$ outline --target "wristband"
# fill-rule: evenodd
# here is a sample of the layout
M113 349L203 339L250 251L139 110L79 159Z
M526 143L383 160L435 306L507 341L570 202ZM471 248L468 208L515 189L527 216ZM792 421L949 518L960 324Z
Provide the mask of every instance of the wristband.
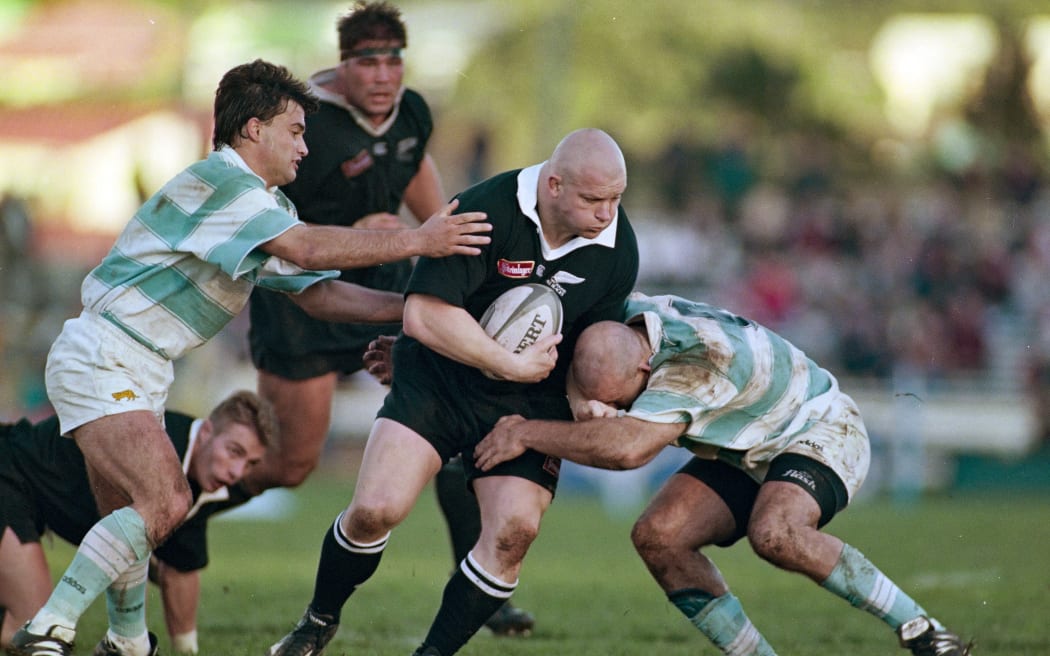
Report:
M198 653L198 647L197 632L195 628L194 630L189 631L172 636L173 647L173 651L179 654L192 654L194 655Z

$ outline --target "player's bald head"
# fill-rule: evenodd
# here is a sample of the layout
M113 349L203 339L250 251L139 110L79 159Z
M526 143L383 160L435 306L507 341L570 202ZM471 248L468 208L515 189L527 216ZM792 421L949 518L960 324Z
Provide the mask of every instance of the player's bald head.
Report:
M587 175L597 176L604 179L621 179L626 182L626 165L622 151L614 139L604 131L594 128L584 128L572 132L563 138L556 147L549 161L552 173L570 181L579 181Z
M622 405L627 405L644 389L649 352L632 327L616 321L602 321L591 325L582 332L575 347L572 364L573 377L581 393L587 398L610 403L617 400Z

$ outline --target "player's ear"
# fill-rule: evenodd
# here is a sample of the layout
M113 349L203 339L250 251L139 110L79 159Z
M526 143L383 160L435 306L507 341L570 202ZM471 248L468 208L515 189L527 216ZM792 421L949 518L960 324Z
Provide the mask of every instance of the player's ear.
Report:
M198 442L205 442L210 439L214 432L214 425L211 419L205 419L201 425L198 434Z
M547 179L548 190L552 197L559 197L562 187L562 177L556 174L550 174Z
M257 117L251 117L245 124L242 133L246 139L257 143L261 137L261 128L263 124Z

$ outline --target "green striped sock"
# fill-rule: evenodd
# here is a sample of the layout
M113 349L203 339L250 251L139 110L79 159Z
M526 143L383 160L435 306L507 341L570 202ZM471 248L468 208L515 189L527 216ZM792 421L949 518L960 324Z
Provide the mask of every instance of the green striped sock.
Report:
M147 631L145 609L148 575L149 556L137 561L117 578L106 590L107 610L110 632L128 638L135 638L145 635Z
M122 573L141 559L148 559L149 552L145 524L140 515L130 507L124 507L104 517L91 528L79 547L72 561L60 579L44 607L39 611L30 624L30 631L34 633L45 633L49 627L56 624L71 628L75 627L80 617L95 599L107 589Z
M846 600L852 605L879 617L895 630L905 622L919 616L928 613L887 577L859 551L849 545L845 544L836 566L821 586Z
M728 592L718 597L714 597L699 589L687 589L668 593L668 599L706 636L727 656L777 656L772 648L745 614L739 601L733 594Z

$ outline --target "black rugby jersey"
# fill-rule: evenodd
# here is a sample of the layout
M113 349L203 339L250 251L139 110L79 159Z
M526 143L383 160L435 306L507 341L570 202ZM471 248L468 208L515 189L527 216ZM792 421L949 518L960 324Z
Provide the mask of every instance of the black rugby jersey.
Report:
M491 380L478 373L471 383L492 389L505 389L509 386L521 385L530 391L564 396L565 377L578 334L586 327L600 320L623 320L624 302L636 283L639 260L636 238L623 207L619 208L617 221L594 240L578 238L552 251L542 241L539 225L524 212L522 205L534 216L538 166L502 173L459 194L459 211L485 211L493 227L490 244L482 247L481 256L453 256L442 258L420 258L408 285L406 294L419 293L431 295L465 309L477 320L498 296L513 287L527 283L545 284L558 292L563 308L563 340L558 347L558 364L551 376L539 383L528 385Z
M309 152L300 164L296 179L282 188L295 205L302 220L308 223L349 226L365 215L380 212L398 213L406 188L420 168L433 127L430 110L422 96L406 88L396 108L396 118L382 134L371 134L358 125L345 107L322 100L318 111L306 117L305 139ZM399 324L363 325L327 322L312 318L283 294L256 288L251 295L250 315L253 358L259 366L258 350L269 350L286 356L330 352L361 352L378 334L397 334ZM349 269L342 272L340 279L376 289L402 292L411 272L410 260L370 267ZM346 163L363 151L370 153L371 165L355 175L348 175ZM360 365L360 353L340 362Z
M421 95L406 88L396 110L398 115L386 131L378 135L371 135L355 122L346 108L322 101L319 110L307 116L305 138L309 153L302 161L295 180L281 188L295 204L302 220L309 223L349 226L363 216L377 212L398 213L406 187L419 170L433 127L431 112ZM372 165L351 177L344 172L343 164L357 156L361 151L367 151L372 159Z
M89 483L83 455L73 439L61 436L57 417L51 417L35 424L24 419L0 431L0 459L5 477L17 478L19 487L32 495L37 513L34 519L41 533L46 528L72 544L79 544L90 529L100 519ZM201 569L208 564L205 515L191 517L172 534L167 541L153 552L159 559L181 571ZM166 431L180 459L185 459L194 417L170 411L165 413ZM200 487L190 482L195 505L200 496Z

